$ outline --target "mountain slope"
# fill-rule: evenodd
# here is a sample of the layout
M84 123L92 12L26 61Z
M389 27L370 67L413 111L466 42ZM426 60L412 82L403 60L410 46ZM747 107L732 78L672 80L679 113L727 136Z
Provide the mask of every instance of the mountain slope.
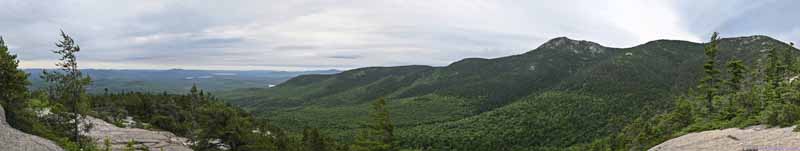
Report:
M299 76L273 88L244 90L229 98L232 103L240 105L280 124L298 124L321 128L341 139L346 139L366 116L367 103L381 97L389 99L388 106L398 130L402 144L409 147L428 148L495 149L501 146L509 147L501 149L540 149L561 148L590 141L596 138L618 131L635 117L663 112L670 108L672 97L684 93L695 84L699 77L704 59L703 44L683 41L665 40L654 41L630 48L611 48L587 41L581 41L560 37L551 40L536 49L523 54L492 59L468 58L444 67L415 66L362 68L331 75L313 75ZM763 55L763 50L776 46L789 47L784 43L765 36L751 36L721 39L718 63L735 57L744 60L746 64L756 64Z

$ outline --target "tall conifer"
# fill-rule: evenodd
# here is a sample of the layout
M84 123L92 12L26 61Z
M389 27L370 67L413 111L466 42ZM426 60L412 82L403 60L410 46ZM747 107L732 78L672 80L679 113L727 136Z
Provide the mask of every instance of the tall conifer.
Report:
M12 126L16 124L14 121L16 114L15 110L23 107L27 90L26 86L30 83L27 80L28 74L18 68L18 63L17 56L10 53L8 48L5 43L4 39L0 36L0 82L0 105L10 112L6 114L8 117L8 121Z
M81 114L87 109L86 100L82 99L85 94L86 87L91 83L91 79L89 77L82 74L78 67L77 58L77 54L80 50L80 48L71 37L62 31L61 35L63 39L55 44L59 49L52 51L61 56L60 60L61 62L56 63L60 71L43 71L42 78L50 84L48 89L51 99L60 101L70 110L71 114L67 114L71 121L70 129L72 129L71 139L78 143L79 147L83 149L83 144L80 139L81 138L80 133L81 130L87 131L90 126L84 126L82 130L79 122L84 120L83 119Z

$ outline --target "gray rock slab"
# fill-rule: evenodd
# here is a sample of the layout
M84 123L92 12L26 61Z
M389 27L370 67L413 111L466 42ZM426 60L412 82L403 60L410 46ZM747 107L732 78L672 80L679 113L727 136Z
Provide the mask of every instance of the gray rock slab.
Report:
M25 133L11 127L7 122L5 118L5 112L2 106L0 106L0 151L63 151L63 149L51 141L37 136Z

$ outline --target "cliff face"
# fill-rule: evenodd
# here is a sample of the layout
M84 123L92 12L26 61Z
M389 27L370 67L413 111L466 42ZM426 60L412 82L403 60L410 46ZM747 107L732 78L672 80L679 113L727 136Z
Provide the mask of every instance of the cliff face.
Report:
M720 151L743 150L800 150L800 132L793 132L795 126L783 128L767 128L763 126L754 126L743 129L736 128L732 128L721 130L714 130L687 134L680 137L669 140L648 150L651 151Z
M13 128L6 122L5 117L5 112L1 105L0 108L0 151L60 151L64 150L53 142L49 140L36 136L25 133Z

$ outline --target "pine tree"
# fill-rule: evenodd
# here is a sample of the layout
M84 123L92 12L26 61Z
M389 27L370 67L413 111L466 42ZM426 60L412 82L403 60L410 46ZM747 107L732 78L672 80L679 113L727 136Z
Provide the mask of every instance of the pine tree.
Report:
M0 82L0 102L0 106L2 106L10 112L7 113L9 125L16 125L15 121L16 117L15 110L20 109L24 106L25 96L28 92L26 87L29 83L27 79L28 74L18 68L18 63L17 56L11 54L2 37L0 37Z
M709 43L705 45L704 51L707 58L706 62L703 66L705 75L700 82L699 88L705 92L704 100L706 100L706 106L708 113L715 113L714 108L713 101L720 87L716 84L719 80L717 76L720 72L714 68L718 49L718 33L714 32Z
M730 75L730 77L726 82L726 83L728 87L728 91L733 92L737 92L741 90L741 86L744 79L744 74L746 73L746 69L742 61L742 60L737 59L733 59L726 64L727 70Z
M68 114L69 119L73 122L71 127L69 128L73 130L71 136L72 141L78 143L79 148L84 148L83 144L80 139L80 121L84 121L81 115L86 109L85 102L82 98L85 94L85 87L91 83L91 79L87 76L84 76L78 68L77 58L76 53L80 52L80 48L71 37L62 31L61 35L63 39L55 45L61 49L52 51L61 56L60 62L55 64L60 68L60 71L43 71L42 78L51 84L48 89L51 100L60 100L64 105L70 109L72 114ZM85 126L83 130L88 131L89 126Z
M198 89L196 85L197 84L193 84L190 90L190 92L189 109L190 113L189 118L189 125L190 123L189 132L189 139L191 139L191 141L196 141L197 135L195 130L197 129L196 127L197 115L196 108L199 98Z
M767 84L765 92L766 99L764 103L768 106L774 103L778 103L781 98L779 87L784 75L785 69L786 68L781 62L781 58L780 49L772 48L767 55L767 63L765 69L765 81Z
M302 138L304 149L307 151L326 151L327 149L323 138L320 134L318 129L316 128L305 128L303 131L303 138Z
M275 146L278 150L284 151L282 150L293 150L291 144L290 146L290 141L292 141L287 134L283 130L279 129L275 129L271 131L275 134L274 142ZM271 129L266 129L265 127L265 130L269 130Z
M727 87L725 92L729 93L726 106L724 106L725 110L723 115L726 115L725 119L734 117L740 113L740 107L743 107L749 113L752 109L751 104L740 98L740 93L738 92L742 90L742 85L744 78L744 74L746 73L746 69L743 64L742 60L736 59L727 62L726 66L726 70L730 75L729 79L725 81Z
M796 123L800 117L800 107L793 104L792 99L793 94L790 85L786 84L785 78L794 75L788 66L793 64L793 57L788 57L791 55L787 48L781 48L773 47L767 55L767 63L764 70L766 87L762 94L765 96L765 101L762 103L767 105L760 114L760 122L771 125L788 126ZM787 98L783 96L787 94Z
M372 104L373 109L370 115L371 121L366 125L366 129L360 132L356 139L355 143L350 150L382 151L389 151L394 150L393 137L393 133L394 127L391 123L389 112L385 109L386 102L382 97Z

